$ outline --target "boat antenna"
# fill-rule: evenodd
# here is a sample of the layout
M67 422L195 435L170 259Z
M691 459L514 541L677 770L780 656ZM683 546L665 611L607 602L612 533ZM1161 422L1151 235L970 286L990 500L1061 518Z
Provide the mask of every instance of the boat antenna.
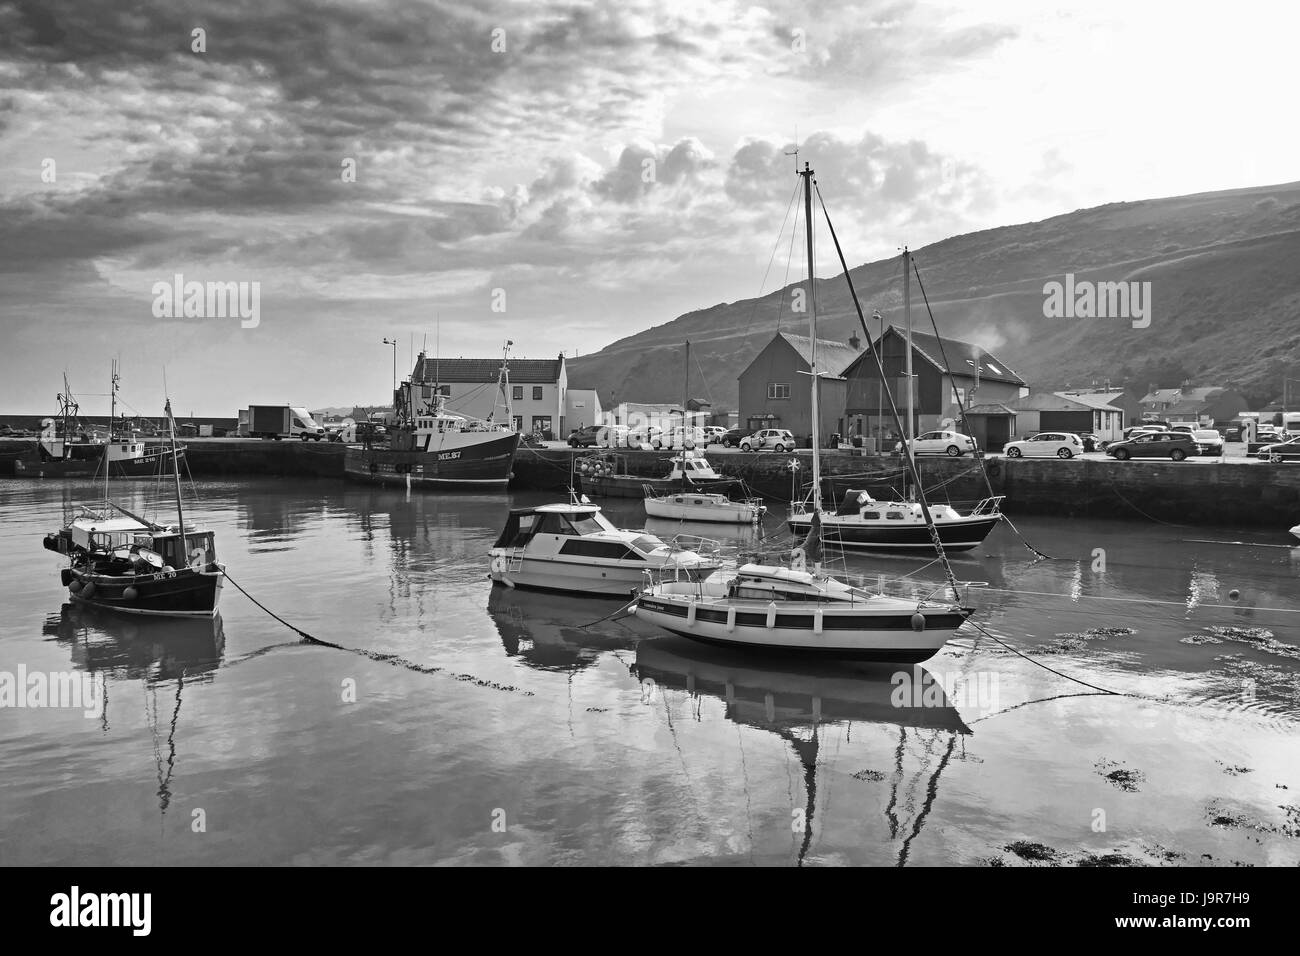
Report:
M927 501L915 458L913 444L905 441L903 447L909 472L914 484L924 519L939 560L943 567L955 598L958 594L958 587L954 572L946 554ZM823 198L818 188L818 199L839 259L861 327L882 382L885 378L882 360L876 343L872 341L850 272ZM893 394L889 389L884 389L896 425L902 434L902 421ZM816 460L816 452L814 448L814 463Z
M186 536L179 468L179 456L177 451L175 435L175 424L169 395L166 395L165 412L168 421L170 446L174 468L174 476L180 547L180 555L188 562L188 544Z

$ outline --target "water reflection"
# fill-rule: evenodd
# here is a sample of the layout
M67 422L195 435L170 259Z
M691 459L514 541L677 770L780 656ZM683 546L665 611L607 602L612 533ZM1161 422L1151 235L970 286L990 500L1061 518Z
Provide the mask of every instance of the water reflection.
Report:
M632 619L617 622L603 621L599 626L583 627L617 611L624 602L619 598L606 600L538 592L524 592L495 586L489 595L488 610L507 654L536 669L554 671L570 671L583 669L597 662L601 655L610 651L632 649L640 636Z
M784 658L759 658L670 636L640 642L632 672L642 683L644 693L654 693L661 685L686 692L694 701L705 695L723 703L725 718L737 724L769 732L788 742L803 768L805 799L802 840L796 860L802 866L814 836L819 761L824 731L829 726L846 725L850 741L854 723L877 725L897 735L886 815L891 840L900 840L896 865L905 865L912 842L919 834L938 794L939 781L962 736L972 733L941 688L923 667L903 669L884 666L807 662ZM914 693L899 675L921 683L926 693ZM918 807L911 797L923 788L924 796ZM916 768L909 772L909 758Z
M74 668L104 677L101 727L106 733L110 728L110 709L126 682L140 681L144 707L152 737L160 815L165 815L172 798L171 783L176 767L176 741L186 684L211 681L222 660L226 643L221 615L208 619L134 618L66 602L57 615L49 615L41 631L69 650Z

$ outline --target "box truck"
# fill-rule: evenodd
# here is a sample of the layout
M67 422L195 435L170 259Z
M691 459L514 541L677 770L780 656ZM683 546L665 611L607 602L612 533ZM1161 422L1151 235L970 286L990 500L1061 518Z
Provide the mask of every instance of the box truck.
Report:
M269 406L249 405L249 436L277 440L297 437L304 441L311 440L320 441L325 439L325 429L317 424L305 408L289 406Z

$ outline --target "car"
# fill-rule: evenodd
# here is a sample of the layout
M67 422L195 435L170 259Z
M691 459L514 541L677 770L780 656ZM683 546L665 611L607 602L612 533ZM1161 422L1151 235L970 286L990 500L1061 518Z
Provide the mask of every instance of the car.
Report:
M1168 458L1174 461L1181 461L1199 453L1198 446L1191 436L1185 433L1167 432L1162 431L1136 435L1130 439L1110 444L1106 450L1106 454L1122 461L1132 458Z
M1264 445L1255 452L1255 456L1261 460L1277 462L1300 459L1300 435L1288 440Z
M1181 432L1189 434L1194 434L1196 430L1200 427L1197 423L1187 422L1172 423L1168 430L1172 432Z
M748 437L752 434L752 430L744 428L733 428L727 430L721 437L720 442L725 447L738 447L741 441Z
M638 448L644 445L661 448L663 429L657 426L650 425L630 429L627 435L627 443L629 447Z
M1230 423L1223 429L1223 437L1225 441L1232 442L1239 442L1242 440L1243 428L1243 423L1235 421Z
M924 432L912 440L912 447L914 455L945 454L951 457L958 457L968 452L974 454L977 446L973 438L954 431L946 430ZM900 442L895 445L895 451L900 453L904 447Z
M1191 435L1198 446L1200 455L1219 456L1223 453L1224 445L1224 439L1216 429L1198 429Z
M589 425L571 431L567 439L568 446L575 448L586 448L598 446L603 426Z
M657 450L665 447L673 449L686 449L703 448L705 444L705 433L702 427L695 426L674 426L666 432L660 435L656 441L652 441L652 446Z
M1100 450L1104 450L1107 442L1099 440L1095 434L1091 432L1079 432L1077 433L1082 443L1084 453L1091 453Z
M606 448L627 447L629 443L629 428L625 425L611 425L600 427L597 432L597 446Z
M796 444L793 434L788 430L782 429L769 428L761 429L740 441L739 446L742 452L771 450L780 453L796 448Z
M1055 457L1067 460L1083 453L1085 449L1081 438L1076 433L1044 432L1025 440L1009 442L1003 450L1007 457L1015 458L1026 457Z
M705 442L706 445L717 444L721 443L728 430L720 426L704 426Z
M1141 434L1165 433L1169 431L1167 426L1159 424L1145 424L1141 425L1131 426L1123 430L1123 440L1128 440Z

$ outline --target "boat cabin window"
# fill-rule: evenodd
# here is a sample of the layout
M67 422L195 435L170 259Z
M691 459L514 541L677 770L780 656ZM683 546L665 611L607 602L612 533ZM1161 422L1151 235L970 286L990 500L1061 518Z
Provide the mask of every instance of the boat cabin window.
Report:
M886 519L893 520L901 520L904 518L904 514L899 511L890 511L886 513Z
M648 554L667 547L662 540L653 535L643 534L635 538L631 543L632 547L643 554Z
M879 512L874 510L864 509L861 514L861 518L868 520L879 520L880 516Z
M538 514L539 523L535 533L566 535L583 535L597 533L608 529L596 517L595 513L562 514L558 513Z
M640 561L644 559L641 555L631 550L621 542L574 539L564 543L560 550L560 554L599 558L607 560L631 560Z

